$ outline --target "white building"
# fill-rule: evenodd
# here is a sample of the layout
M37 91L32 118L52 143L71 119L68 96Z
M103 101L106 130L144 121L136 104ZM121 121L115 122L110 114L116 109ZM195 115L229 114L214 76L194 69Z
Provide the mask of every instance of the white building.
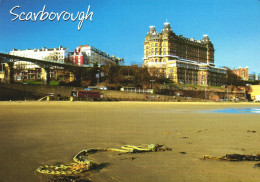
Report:
M75 50L71 57L71 61L76 64L81 65L93 66L93 64L97 63L99 66L102 65L119 63L123 62L123 59L119 58L117 58L114 56L113 55L111 56L108 54L95 48L92 46L86 45L82 45L84 46L78 46Z
M56 57L56 61L60 62L64 62L65 58L68 57L68 52L67 48L63 48L62 46L59 46L59 48L49 48L44 47L41 49L28 49L24 50L14 49L8 54L13 55L31 58L43 60L51 60L51 57ZM17 63L16 61L14 67L18 67L16 66L19 65L23 67L25 69L30 69L39 68L39 66L33 63L22 61L18 61Z
M69 51L61 46L57 47L59 48L48 48L44 47L41 49L28 49L24 50L14 49L8 54L12 55L24 57L37 59L42 60L53 60L59 62L65 62L65 59L68 58ZM24 61L18 61L14 63L14 69L16 69L14 76L15 81L16 80L29 79L39 79L46 80L46 74L45 70L38 65L30 62ZM62 68L55 67L51 67L51 73L50 77L53 78L57 78L57 74L58 74L57 70Z

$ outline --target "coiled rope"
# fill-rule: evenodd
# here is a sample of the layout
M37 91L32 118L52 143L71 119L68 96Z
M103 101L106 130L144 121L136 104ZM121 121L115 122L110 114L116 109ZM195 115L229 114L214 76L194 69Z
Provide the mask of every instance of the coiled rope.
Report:
M40 166L40 167L36 169L36 171L43 174L52 175L75 175L82 172L90 170L94 168L95 164L93 161L88 159L88 155L92 154L97 152L112 151L123 153L135 153L146 152L165 151L166 147L156 144L150 144L146 146L142 146L126 145L122 146L121 149L112 148L104 149L91 149L83 150L76 154L73 158L74 163L67 164L67 165L63 164L57 165L48 165Z

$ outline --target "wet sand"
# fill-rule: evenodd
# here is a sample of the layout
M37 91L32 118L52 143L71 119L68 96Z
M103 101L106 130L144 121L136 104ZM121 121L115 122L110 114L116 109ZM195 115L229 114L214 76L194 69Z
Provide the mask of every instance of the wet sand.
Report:
M203 155L222 156L229 153L254 154L260 153L260 114L242 114L202 113L201 111L223 108L229 108L260 107L260 104L230 103L166 103L144 102L0 102L0 143L1 147L0 154L0 181L7 182L14 182L49 181L48 177L34 171L39 165L52 164L59 162L68 163L72 162L72 157L83 149L94 148L104 148L119 147L126 144L137 145L155 143L162 144L173 149L171 151L148 153L119 155L115 152L108 152L98 153L90 156L96 163L101 164L100 169L88 172L81 177L94 182L135 181L170 181L174 182L191 181L205 182L212 181L227 181L231 182L244 181L260 181L260 168L252 168L256 162L228 162L209 160L199 160ZM246 132L251 129L257 132Z

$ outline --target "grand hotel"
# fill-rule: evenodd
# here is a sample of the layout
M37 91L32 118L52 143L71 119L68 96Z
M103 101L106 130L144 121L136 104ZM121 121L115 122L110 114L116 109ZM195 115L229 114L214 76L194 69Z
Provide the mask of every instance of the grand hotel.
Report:
M214 48L208 36L209 35L203 35L203 40L196 40L193 38L186 38L181 35L176 35L172 30L169 23L166 22L163 29L161 33L158 33L155 28L155 26L151 26L145 38L144 45L144 62L143 66L147 66L150 75L158 77L165 77L169 78L176 83L190 84L197 85L202 85L221 86L225 84L226 76L227 72L225 68L219 68L215 67L214 62Z

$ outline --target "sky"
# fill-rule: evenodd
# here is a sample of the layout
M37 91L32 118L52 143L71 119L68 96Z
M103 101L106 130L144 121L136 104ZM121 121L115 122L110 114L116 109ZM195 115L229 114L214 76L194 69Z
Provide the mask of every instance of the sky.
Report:
M79 45L90 45L111 55L125 59L125 65L137 64L142 65L144 53L143 42L151 24L155 26L157 31L161 32L163 25L167 20L171 25L173 32L188 38L202 39L204 34L208 34L210 39L214 45L215 51L215 65L218 67L226 66L232 69L240 67L249 67L249 73L260 73L260 0L159 0L63 0L0 0L0 52L7 53L13 49L40 48L45 47L50 48L54 48L60 45L68 48L72 51ZM86 16L89 5L90 7L89 13L93 12L92 21L90 21L90 16L84 21L80 30L78 31L79 19L65 21L62 17L58 22L56 17L53 21L48 20L40 21L40 16L34 21L21 21L17 18L16 20L12 21L16 16L14 14L20 15L23 11L26 15L30 12L38 14L42 10L45 5L45 12L60 13L64 11L76 16L78 12ZM10 13L12 8L13 15Z

